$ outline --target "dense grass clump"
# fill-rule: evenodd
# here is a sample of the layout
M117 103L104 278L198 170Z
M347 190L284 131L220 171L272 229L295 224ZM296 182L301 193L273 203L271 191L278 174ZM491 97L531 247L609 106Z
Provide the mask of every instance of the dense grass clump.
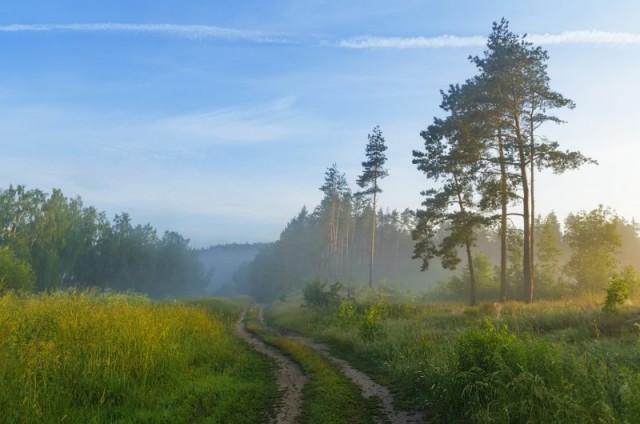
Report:
M277 389L270 381L270 368L262 358L233 336L231 319L233 306L213 301L208 302L209 309L177 303L157 304L143 297L113 294L77 292L57 292L35 296L6 295L0 298L0 381L4 382L0 395L0 409L3 413L2 421L9 423L99 423L116 422L123 423L260 422ZM216 306L224 306L221 313L216 315Z
M347 359L382 383L392 385L402 407L422 409L435 422L457 423L520 422L556 422L579 423L602 422L640 422L640 308L632 305L622 306L616 314L601 312L602 296L571 301L541 302L530 305L516 303L480 305L473 307L450 303L427 303L406 294L396 297L383 292L377 294L368 291L354 299L344 299L336 312L302 309L296 301L277 304L267 312L267 319L277 325L311 335L332 345L334 353Z

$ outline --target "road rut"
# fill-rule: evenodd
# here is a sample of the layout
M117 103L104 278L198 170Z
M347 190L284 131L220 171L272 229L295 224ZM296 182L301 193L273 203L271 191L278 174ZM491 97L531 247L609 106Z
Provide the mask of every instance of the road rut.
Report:
M425 422L423 414L418 412L409 412L396 409L393 405L393 396L388 388L374 381L367 375L351 366L347 361L335 357L331 355L329 346L318 342L310 338L301 335L289 330L279 329L275 328L274 330L280 335L290 338L311 348L318 352L326 359L336 365L343 375L350 379L361 388L363 397L368 398L375 396L379 398L382 404L382 411L389 421L394 424L416 424ZM259 312L259 320L264 323L263 312L262 306Z
M290 424L295 423L297 418L301 414L302 398L302 391L304 386L309 380L300 367L279 350L271 346L267 345L245 329L244 322L245 312L243 312L236 324L235 330L237 335L247 343L255 350L273 359L276 363L277 367L275 373L278 386L282 395L282 399L276 406L275 417L269 422L273 424Z

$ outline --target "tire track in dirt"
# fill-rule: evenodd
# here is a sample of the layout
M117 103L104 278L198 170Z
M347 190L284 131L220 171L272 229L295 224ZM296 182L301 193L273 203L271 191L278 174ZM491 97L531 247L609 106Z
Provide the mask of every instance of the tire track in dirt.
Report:
M367 375L351 366L348 362L342 359L334 357L330 352L330 348L325 344L319 343L312 339L301 335L289 330L279 329L273 329L280 335L290 338L311 348L320 353L323 357L337 366L341 373L350 379L361 388L363 397L368 398L375 396L379 398L382 404L382 411L391 423L396 424L415 424L424 423L425 419L423 414L419 412L412 412L397 410L393 405L393 396L388 388L374 381ZM262 306L259 312L259 320L264 323Z
M286 424L295 423L297 417L301 414L302 398L302 391L304 386L309 380L299 366L277 349L264 343L245 329L244 322L245 312L243 312L236 324L235 329L236 334L248 344L253 349L271 358L276 362L277 366L275 373L276 380L282 396L281 400L276 406L276 417L269 422L275 424Z

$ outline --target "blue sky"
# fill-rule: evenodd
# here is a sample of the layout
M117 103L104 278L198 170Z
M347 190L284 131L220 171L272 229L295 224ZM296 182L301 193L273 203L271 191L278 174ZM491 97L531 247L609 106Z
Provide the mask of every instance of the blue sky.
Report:
M420 205L419 192L430 185L411 163L411 151L423 145L419 134L439 112L440 90L476 74L467 57L481 53L492 22L506 16L514 32L526 34L549 51L551 86L576 102L577 109L561 113L567 124L541 130L567 149L578 149L601 163L560 176L545 174L539 177L537 208L542 214L554 210L562 217L573 211L592 209L601 203L614 208L625 218L640 218L640 199L634 186L640 181L640 137L637 132L640 59L640 3L633 1L396 1L111 1L107 2L8 0L0 3L0 147L0 188L17 183L49 191L55 187L109 213L129 212L135 222L181 232L197 247L218 243L273 240L303 205L316 206L324 172L334 161L355 186L369 131L379 124L387 140L390 176L383 182L382 207L403 209Z

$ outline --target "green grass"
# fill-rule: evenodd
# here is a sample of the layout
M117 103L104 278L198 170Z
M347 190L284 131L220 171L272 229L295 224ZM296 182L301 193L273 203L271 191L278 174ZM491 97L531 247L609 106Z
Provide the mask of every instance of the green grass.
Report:
M277 304L266 313L268 322L307 334L332 345L333 351L383 383L391 385L402 407L424 410L431 419L440 422L640 422L640 326L633 323L640 321L640 306L627 305L615 314L601 313L602 298L585 298L573 301L541 302L530 305L511 303L503 305L486 304L474 307L458 304L426 303L406 295L399 300L383 292L377 294L369 291L355 301L343 302L338 310L313 310L300 307L299 300Z
M322 355L310 348L292 339L269 332L256 318L256 309L254 308L247 315L246 323L247 329L255 334L265 342L276 347L292 358L310 377L310 382L306 384L303 393L302 415L300 419L301 423L319 424L358 423L374 423L374 417L381 417L379 409L379 403L377 399L366 399L362 397L360 388L354 383L340 373L336 366L327 361Z
M240 306L213 299L200 302L197 306L178 303L154 303L142 297L92 292L56 292L49 294L23 296L10 294L0 297L0 380L4 384L0 393L1 421L7 423L251 423L262 421L278 390L272 380L271 365L233 336L233 323Z

